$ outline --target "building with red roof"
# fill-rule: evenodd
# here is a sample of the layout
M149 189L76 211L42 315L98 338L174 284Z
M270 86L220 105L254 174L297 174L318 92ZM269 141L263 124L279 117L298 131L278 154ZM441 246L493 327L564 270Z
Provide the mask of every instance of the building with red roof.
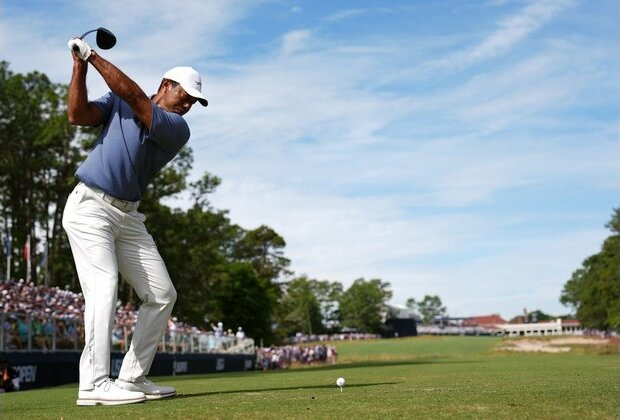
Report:
M487 328L495 328L499 325L505 324L507 322L500 315L496 314L490 315L474 316L464 319L462 322L462 326L480 327Z

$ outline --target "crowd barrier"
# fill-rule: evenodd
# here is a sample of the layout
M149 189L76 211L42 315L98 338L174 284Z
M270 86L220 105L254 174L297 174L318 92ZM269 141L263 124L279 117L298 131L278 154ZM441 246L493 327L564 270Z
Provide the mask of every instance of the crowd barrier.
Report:
M16 351L0 353L0 359L4 367L10 367L15 375L14 382L19 390L23 390L55 386L71 383L77 383L79 379L79 366L80 352L70 351L43 352L39 351ZM243 354L158 353L155 357L149 375L154 376L169 376L189 374L197 374L254 370L256 361L255 355ZM111 358L111 377L118 377L124 353L113 352Z

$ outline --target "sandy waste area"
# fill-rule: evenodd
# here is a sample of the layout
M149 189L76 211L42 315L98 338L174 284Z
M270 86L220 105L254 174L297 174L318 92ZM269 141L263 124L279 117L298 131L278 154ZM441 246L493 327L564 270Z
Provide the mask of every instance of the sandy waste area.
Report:
M504 350L522 352L535 352L558 353L569 352L571 348L568 345L603 345L611 342L607 339L588 337L563 337L561 338L539 340L534 338L528 339L514 339L514 341L507 339L499 349Z

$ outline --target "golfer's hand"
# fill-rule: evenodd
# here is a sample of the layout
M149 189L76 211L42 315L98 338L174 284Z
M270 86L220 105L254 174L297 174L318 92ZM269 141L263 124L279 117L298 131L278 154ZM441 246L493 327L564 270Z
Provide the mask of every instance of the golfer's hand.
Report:
M79 58L85 61L89 58L92 52L91 48L86 41L79 38L71 38L68 43L69 50L76 54Z

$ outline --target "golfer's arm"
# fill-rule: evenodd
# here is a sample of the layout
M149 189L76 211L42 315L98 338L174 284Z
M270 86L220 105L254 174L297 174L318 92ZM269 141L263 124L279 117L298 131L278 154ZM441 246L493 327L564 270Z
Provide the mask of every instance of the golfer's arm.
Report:
M67 113L69 122L74 125L91 126L97 126L103 123L103 114L96 106L88 102L86 83L86 77L88 65L87 63L78 58L74 58L72 76L69 87L67 99Z
M136 116L146 127L151 127L152 117L152 104L149 98L139 86L119 69L93 51L88 60L101 75L111 91L117 95L129 105Z

